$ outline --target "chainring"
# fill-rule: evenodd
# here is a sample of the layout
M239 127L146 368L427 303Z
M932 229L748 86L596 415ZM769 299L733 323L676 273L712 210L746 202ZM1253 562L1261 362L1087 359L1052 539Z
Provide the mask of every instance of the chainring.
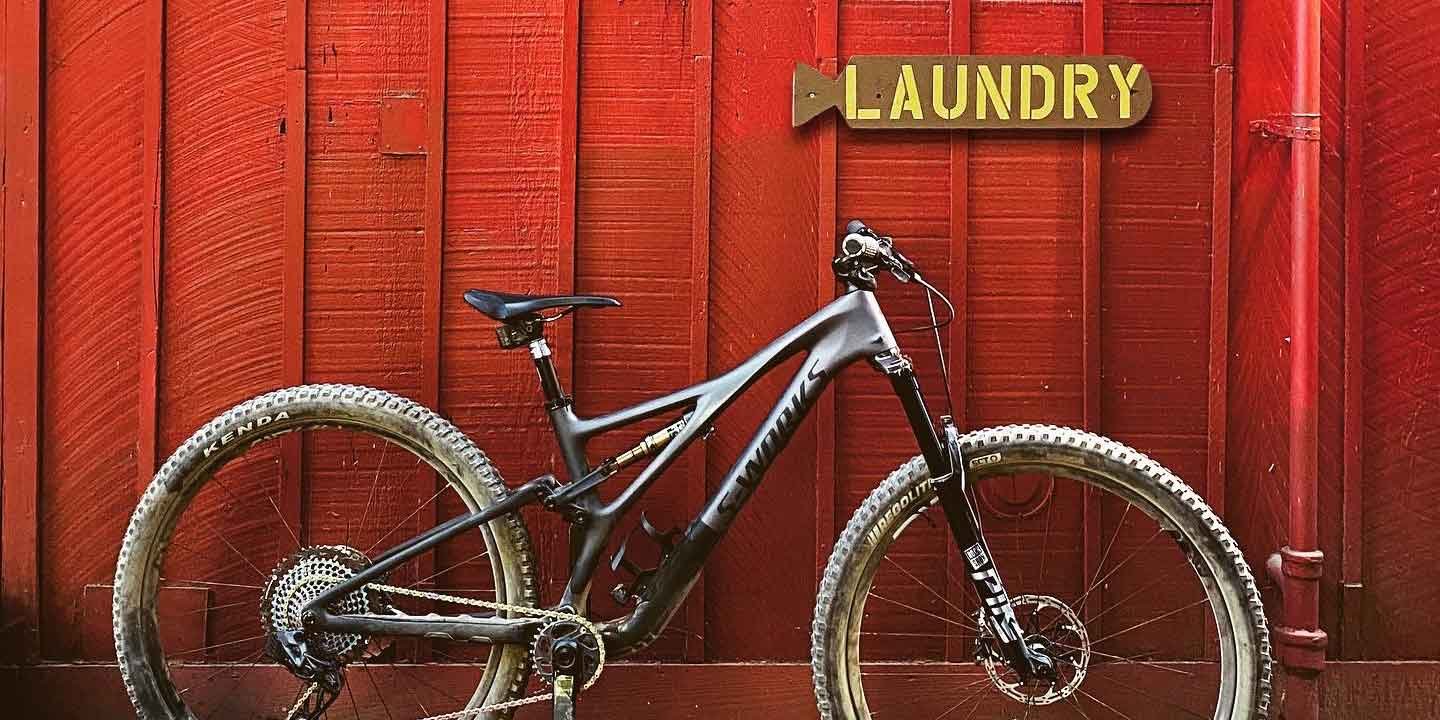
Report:
M600 664L602 658L597 637L589 630L572 621L564 619L556 619L547 623L537 631L531 650L531 659L537 676L548 686L553 686L556 673L552 651L556 642L563 639L576 639L583 655L580 662L581 676L575 678L576 687L584 686L594 675Z

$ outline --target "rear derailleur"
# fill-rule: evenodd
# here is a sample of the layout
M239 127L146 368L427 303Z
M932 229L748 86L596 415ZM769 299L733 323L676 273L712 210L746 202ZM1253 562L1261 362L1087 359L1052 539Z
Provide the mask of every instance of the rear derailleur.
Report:
M323 659L308 651L303 630L286 630L272 633L267 640L266 653L300 679L310 684L294 707L290 710L285 720L319 720L338 697L344 685L343 665L339 661Z

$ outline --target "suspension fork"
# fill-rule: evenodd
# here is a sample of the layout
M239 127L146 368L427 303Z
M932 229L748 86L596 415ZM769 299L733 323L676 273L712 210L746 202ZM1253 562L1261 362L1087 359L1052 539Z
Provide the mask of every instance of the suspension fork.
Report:
M1024 680L1038 677L1054 679L1054 663L1041 648L1032 646L1027 642L984 536L972 488L966 481L959 431L949 416L942 417L942 430L938 432L932 423L909 358L893 348L872 358L873 364L886 375L902 405L925 460L954 541L965 559L967 573L985 609L984 621L996 639L1003 661Z

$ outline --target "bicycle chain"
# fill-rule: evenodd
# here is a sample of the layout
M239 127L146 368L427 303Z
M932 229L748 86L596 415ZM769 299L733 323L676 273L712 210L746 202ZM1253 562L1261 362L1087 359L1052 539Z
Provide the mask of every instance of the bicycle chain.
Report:
M606 656L605 643L597 627L583 616L574 613L495 602L370 582L365 588L440 602L473 606L525 615L573 622L596 639L598 650L598 659L594 672L580 689L588 689L595 684L604 668ZM552 699L553 695L543 693L464 710L421 718L416 720L455 720L477 718L483 713L496 712ZM315 689L317 683L312 683L287 715L285 720L293 720L294 714ZM333 578L333 582L343 582L346 578Z

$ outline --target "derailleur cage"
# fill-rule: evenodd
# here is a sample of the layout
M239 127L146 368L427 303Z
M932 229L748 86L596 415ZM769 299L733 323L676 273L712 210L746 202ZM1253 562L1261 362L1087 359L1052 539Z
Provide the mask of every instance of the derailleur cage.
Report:
M618 584L611 590L610 595L616 603L623 605L643 599L649 588L649 583L658 569L670 555L681 533L679 529L661 531L650 522L644 512L641 512L638 529L660 547L660 560L655 568L643 569L625 557L631 539L634 535L635 529L631 530L611 557L610 567L613 572L626 571L633 578L628 585L624 583Z

